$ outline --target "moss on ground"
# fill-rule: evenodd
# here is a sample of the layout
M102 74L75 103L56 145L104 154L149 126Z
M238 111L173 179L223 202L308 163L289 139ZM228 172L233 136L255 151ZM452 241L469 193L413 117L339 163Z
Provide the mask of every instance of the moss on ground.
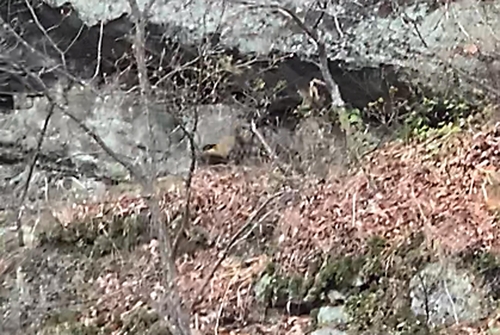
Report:
M266 304L271 308L280 308L292 305L302 306L302 309L296 308L295 312L314 315L317 308L328 304L328 291L338 291L347 297L345 304L348 312L353 319L348 328L357 333L371 331L395 334L427 334L428 330L423 321L414 316L410 308L410 303L408 295L408 287L410 279L430 260L429 253L425 247L423 234L414 234L398 245L390 245L382 238L374 237L369 241L367 250L364 254L356 256L326 256L323 263L313 275L306 278L295 275L282 274L275 264L271 265L262 278L257 282L256 288L260 302Z
M59 224L55 224L40 232L38 238L42 246L47 245L71 252L77 251L82 252L87 256L100 257L109 254L113 251L123 250L130 251L137 245L144 242L145 240L147 226L145 217L140 214L133 214L124 217L98 218L92 218L85 221L75 221L66 226Z

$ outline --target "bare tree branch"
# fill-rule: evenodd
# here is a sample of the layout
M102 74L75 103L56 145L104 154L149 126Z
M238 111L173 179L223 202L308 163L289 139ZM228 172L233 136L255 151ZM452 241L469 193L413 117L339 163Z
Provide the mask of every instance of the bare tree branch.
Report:
M161 217L161 213L158 203L154 197L149 202L151 214L151 220L158 230L163 268L163 283L167 289L167 298L160 308L159 312L163 314L168 318L172 334L187 335L191 333L189 325L189 319L186 314L182 309L180 298L176 282L177 274L172 244L164 223ZM146 64L145 43L146 36L145 29L146 13L141 13L136 0L129 0L129 3L135 23L134 55L137 63L141 102L144 112L147 116L150 136L150 145L148 148L149 158L151 158L149 176L147 182L144 186L148 192L153 192L153 181L157 171L155 158L156 148L156 140L153 129L153 122L149 108L149 100L151 96L151 85L148 77ZM151 0L148 5L148 11L155 1Z
M67 70L66 60L65 56L65 52L59 48L59 47L52 39L48 34L48 33L39 20L37 15L29 0L25 0L25 3L28 8L35 23L39 29L44 35L48 40L54 49L59 53L61 62L62 64L64 69ZM77 37L74 38L78 38L78 35Z
M196 299L193 303L192 307L196 305L200 302L205 289L215 273L218 268L222 263L236 243L241 235L259 218L265 208L275 199L279 197L285 193L280 191L267 198L258 208L254 210L248 218L245 224L234 234L224 250L218 260L214 265L206 278L195 295Z
M96 67L92 80L95 80L98 76L100 72L100 68L102 60L102 49L104 30L104 24L102 20L100 22L99 39L97 49L97 62Z
M153 128L150 110L149 107L149 99L151 95L151 87L147 72L145 46L145 18L141 12L135 0L128 0L132 10L132 15L135 22L135 37L133 47L134 54L138 71L138 75L142 108L144 113L147 117L148 123L148 128L150 135L150 144L148 147L148 154L151 160L151 171L148 171L150 175L151 180L153 180L155 176L151 175L156 170L154 154L156 151L156 140L153 132Z
M183 220L180 228L172 244L172 248L175 257L175 251L178 250L178 245L179 241L184 229L185 229L189 226L190 216L190 210L192 195L192 191L191 186L197 161L195 141L193 135L196 131L198 123L198 117L197 106L196 111L194 116L194 120L193 129L189 132L180 122L180 127L188 138L189 144L190 155L191 161L187 177L185 182L186 194L185 204L183 216Z
M297 25L307 36L313 40L317 47L318 51L318 55L320 62L319 67L328 90L330 94L333 106L341 106L345 103L340 99L340 95L338 87L334 80L329 70L328 57L325 44L314 29L310 29L293 11L281 5L272 4L268 5L261 5L242 0L237 0L237 2L250 8L259 8L275 10L287 17L292 19Z
M27 177L24 184L18 207L18 211L16 221L16 226L18 239L18 243L19 247L24 247L24 239L22 227L22 218L24 207L24 205L34 171L43 143L48 127L51 118L54 112L55 108L55 104L51 103L46 117L45 118L43 126L38 137L37 146L30 163Z
M15 38L23 47L27 48L30 52L39 57L45 60L51 61L52 59L47 55L38 50L19 35L9 24L5 22L3 18L0 15L0 25L4 30ZM103 95L98 90L91 86L89 86L87 82L75 76L68 72L66 68L61 69L60 64L56 64L50 71L54 71L63 76L67 78L73 82L78 83L83 86L88 87L92 90L92 92L100 96ZM32 72L28 69L24 68L25 72Z

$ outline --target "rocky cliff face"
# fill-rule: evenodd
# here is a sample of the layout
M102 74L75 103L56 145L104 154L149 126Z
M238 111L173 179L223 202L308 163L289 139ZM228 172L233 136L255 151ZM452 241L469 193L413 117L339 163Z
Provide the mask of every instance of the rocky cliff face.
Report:
M274 10L226 1L171 1L153 3L147 30L146 47L150 80L159 93L151 107L155 120L154 132L161 149L156 155L160 172L185 173L189 165L186 140L180 133L172 112L192 124L194 112L201 114L195 139L200 146L230 132L235 123L251 118L259 120L258 126L273 128L268 139L275 148L287 146L299 121L295 112L311 91L311 82L322 77L317 64L316 47L291 19ZM14 184L28 155L33 152L48 103L44 95L47 89L58 93L65 106L99 134L112 149L134 162L146 161L149 130L138 99L137 78L132 49L134 26L127 1L49 1L32 3L18 0L0 4L0 15L4 24L0 32L0 106L2 173L4 186ZM381 97L389 99L391 86L398 88L396 99L409 99L416 91L475 97L473 88L482 88L481 97L497 94L499 62L495 56L496 32L499 28L498 1L481 2L461 1L442 6L429 1L404 1L396 4L385 1L344 1L323 6L315 2L291 1L284 5L294 10L302 21L319 32L327 47L332 75L346 104L361 109ZM62 116L56 116L49 127L49 136L42 150L50 165L74 177L119 179L126 173L103 154L97 154L95 144L76 126ZM209 75L199 83L200 67ZM138 1L140 8L144 7L146 1Z
M431 1L405 1L396 6L384 1L361 1L356 5L349 1L343 1L323 8L314 2L291 1L285 5L294 10L305 23L321 32L322 38L327 45L334 78L339 86L344 100L358 107L386 92L387 86L402 81L410 85L416 82L446 92L457 71L468 73L473 78L454 81L453 88L463 92L469 89L467 84L475 78L495 88L498 66L495 56L496 41L495 32L500 24L494 14L500 6L496 1L478 3L466 0L440 6ZM166 3L154 3L150 20L148 47L158 54L164 49L171 50L180 43L185 60L197 56L196 45L208 37L219 47L236 50L242 55L268 56L272 53L295 54L301 59L300 64L290 62L288 71L299 80L308 81L299 68L309 67L314 76L316 48L291 19L275 11L264 8L251 9L248 5L218 1L170 1ZM26 40L58 62L63 50L69 68L77 69L80 75L93 76L97 62L97 47L100 43L100 70L107 75L127 65L127 52L131 50L129 37L133 26L128 16L130 9L127 1L58 1L43 2L29 9L22 0L3 7L3 19L8 22L14 21ZM50 60L18 46L10 51L5 58L22 59L33 68L44 68L45 77L54 71L48 71ZM31 18L34 13L39 18L37 22L50 29L47 34L56 41L59 49L53 48ZM20 90L10 78L8 90ZM100 22L104 29L100 35ZM143 7L146 1L138 1ZM456 71L449 71L451 65Z
M450 2L447 6L435 1L401 1L394 3L387 1L362 0L357 2L343 1L323 6L314 1L289 1L283 5L295 10L305 23L320 30L329 50L331 60L344 62L357 69L385 64L418 71L420 77L434 79L432 84L444 89L448 86L441 78L448 62L455 67L472 74L490 74L486 78L481 75L476 76L484 80L495 74L492 68L497 68L493 58L496 49L495 34L500 24L497 13L500 5L497 1L479 2L466 0ZM201 1L172 1L153 4L151 22L162 26L168 36L174 37L184 44L192 44L210 34L217 36L221 45L231 48L236 48L243 53L266 55L274 51L298 54L309 60L314 59L315 47L292 20L272 10L259 8L249 9L248 5L233 2ZM71 4L78 12L81 20L90 26L96 25L101 20L107 21L114 20L129 11L128 1L82 1L72 0ZM46 2L54 6L61 6L64 0ZM142 6L149 1L138 1Z

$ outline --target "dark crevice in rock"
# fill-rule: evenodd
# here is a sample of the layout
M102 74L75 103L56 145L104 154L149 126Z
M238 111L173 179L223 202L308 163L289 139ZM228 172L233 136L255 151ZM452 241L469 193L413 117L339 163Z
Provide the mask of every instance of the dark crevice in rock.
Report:
M13 109L14 109L14 100L13 95L9 94L0 94L0 113L8 112L9 111Z
M330 71L334 79L339 87L340 93L344 101L355 108L361 109L367 106L371 102L375 101L381 97L388 99L390 86L398 87L398 97L407 97L409 94L409 89L407 85L399 81L397 70L394 66L382 64L378 67L371 67L355 68L353 65L342 62L330 62Z
M39 153L37 161L37 168L47 172L52 175L59 175L79 177L84 176L88 178L97 178L97 165L89 163L76 165L66 152L59 152L51 151ZM0 165L11 165L26 164L35 153L35 150L27 150L18 144L6 143L0 143Z
M252 80L260 77L266 83L265 97L256 100L255 107L265 107L269 121L280 117L287 127L292 127L297 123L290 114L303 99L298 91L307 90L311 80L322 78L318 67L312 63L295 56L285 59L274 66L269 67L270 61L257 62L241 75L228 75L232 78L226 86L221 88L220 99L240 98L255 90ZM67 68L70 73L78 77L87 79L93 76L98 60L97 53L101 30L100 24L89 27L80 20L76 11L68 4L53 8L42 2L33 7L40 23L49 33L50 38L56 43L59 50L64 50ZM396 71L390 66L382 66L375 68L350 69L346 64L332 62L330 67L333 76L338 85L344 101L356 108L363 108L370 102L388 94L388 88L392 85L403 87L397 80ZM101 59L101 84L107 78L129 68L125 77L120 78L124 88L137 85L137 77L131 50L132 37L134 25L126 13L121 16L103 25ZM148 64L152 84L157 84L163 76L171 71L174 63L183 63L194 59L198 55L197 46L182 45L168 37L168 32L176 29L149 23L147 27L147 40L146 47L150 60ZM22 37L56 62L60 62L60 55L32 19L31 14L24 2L16 2L11 6L0 6L0 14ZM11 71L0 71L0 84L3 92L40 91L39 87L26 78L22 69L26 68L34 71L44 68L48 60L42 60L31 52L18 45L10 49L7 59L12 58ZM173 78L176 85L184 85L191 79L196 79L196 74L184 73ZM224 53L239 59L250 59L251 55L241 55L237 50L229 49ZM60 75L45 71L41 78L51 83ZM213 44L218 42L217 34L213 34L205 38ZM203 92L210 92L214 85L208 82ZM14 65L21 61L24 65L16 70ZM173 87L163 87L167 90Z

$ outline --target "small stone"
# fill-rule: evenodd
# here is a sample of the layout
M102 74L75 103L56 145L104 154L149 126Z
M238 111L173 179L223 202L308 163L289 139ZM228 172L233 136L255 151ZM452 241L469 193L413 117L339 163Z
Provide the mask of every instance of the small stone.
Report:
M344 306L328 306L324 307L321 307L318 312L317 319L319 325L332 324L338 325L342 325L347 323L349 318L345 311Z
M319 329L318 329L311 333L311 335L347 335L347 333L343 331L334 328L328 327L324 327Z

